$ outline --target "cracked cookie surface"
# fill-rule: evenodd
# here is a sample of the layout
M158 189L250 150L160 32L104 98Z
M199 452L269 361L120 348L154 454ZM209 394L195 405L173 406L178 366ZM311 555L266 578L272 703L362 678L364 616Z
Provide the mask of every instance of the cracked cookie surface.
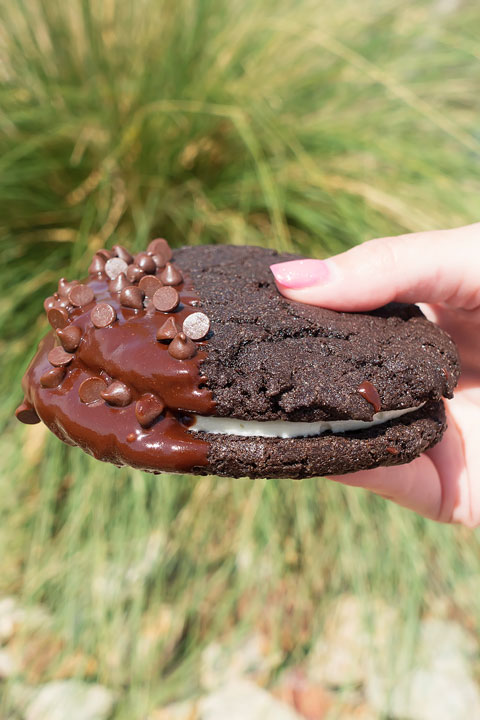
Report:
M459 364L455 345L447 334L426 319L416 305L393 304L369 313L341 313L288 301L277 292L269 267L272 263L288 260L295 257L258 247L202 246L177 250L174 257L179 266L189 271L194 286L210 319L212 332L202 370L215 400L215 415L242 419L306 421L347 419L372 420L375 409L357 390L363 382L368 381L378 390L382 411L413 407L445 397L451 397L459 375Z

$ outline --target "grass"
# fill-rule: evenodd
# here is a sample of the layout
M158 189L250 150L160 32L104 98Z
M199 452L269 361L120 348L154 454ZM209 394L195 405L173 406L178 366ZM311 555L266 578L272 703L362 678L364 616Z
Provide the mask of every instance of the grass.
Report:
M86 0L19 0L0 3L2 56L0 100L0 324L1 330L0 543L3 553L0 593L17 593L26 604L43 602L53 614L58 651L37 662L26 677L31 683L71 675L101 681L119 692L116 719L143 717L153 706L198 690L198 654L208 641L262 625L280 652L278 669L306 658L331 604L343 592L384 599L399 608L406 632L443 597L478 629L479 542L476 535L463 529L437 526L365 493L316 479L295 483L148 475L107 466L61 444L40 426L22 427L10 418L21 397L20 380L38 339L48 329L41 304L60 276L82 277L93 250L119 242L138 249L159 233L176 245L204 243L257 243L324 257L371 237L478 221L480 135L478 129L480 64L474 27L480 18L475 4L376 0L331 2L307 0L176 0L106 0L101 4Z

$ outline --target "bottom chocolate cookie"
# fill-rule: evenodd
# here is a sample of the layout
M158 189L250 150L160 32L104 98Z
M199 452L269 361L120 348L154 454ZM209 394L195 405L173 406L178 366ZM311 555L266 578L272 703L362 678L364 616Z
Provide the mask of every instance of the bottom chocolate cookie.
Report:
M234 477L269 478L303 478L346 473L383 466L403 464L411 461L440 440L446 427L445 411L443 401L428 403L415 412L376 427L361 431L290 439L200 434L211 445L208 455L209 469L212 474Z

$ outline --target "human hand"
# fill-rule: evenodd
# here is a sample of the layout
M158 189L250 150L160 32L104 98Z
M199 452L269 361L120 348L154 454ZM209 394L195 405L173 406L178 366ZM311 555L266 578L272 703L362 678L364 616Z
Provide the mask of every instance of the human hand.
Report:
M311 259L279 263L271 267L279 291L289 299L341 311L367 311L393 301L419 303L426 316L449 333L457 345L461 361L462 373L453 399L446 402L448 427L441 442L408 464L367 470L330 478L337 481L370 490L428 518L443 522L456 522L475 528L480 522L480 223L457 229L413 234L372 240L325 261Z

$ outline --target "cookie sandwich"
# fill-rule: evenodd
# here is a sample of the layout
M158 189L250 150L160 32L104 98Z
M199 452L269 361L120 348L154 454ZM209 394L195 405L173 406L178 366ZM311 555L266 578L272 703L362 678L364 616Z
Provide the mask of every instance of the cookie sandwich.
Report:
M440 440L446 426L443 397L451 398L460 372L455 345L446 333L426 319L416 305L392 304L367 313L341 313L289 301L278 293L269 266L295 257L260 247L196 246L172 251L164 239L156 239L135 256L121 245L95 253L86 280L59 280L58 290L43 303L51 329L43 340L23 379L25 398L15 414L22 423L44 422L60 440L79 447L100 460L149 471L273 478L305 478L409 462Z

